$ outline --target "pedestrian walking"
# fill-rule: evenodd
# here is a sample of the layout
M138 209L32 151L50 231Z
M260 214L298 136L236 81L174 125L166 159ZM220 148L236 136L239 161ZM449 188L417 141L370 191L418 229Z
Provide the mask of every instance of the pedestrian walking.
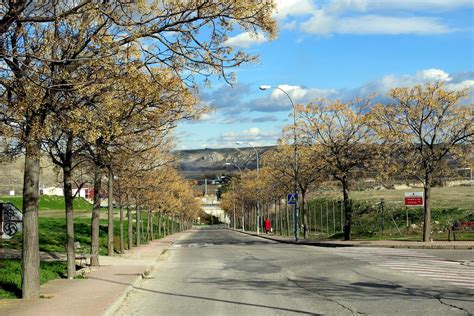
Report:
M265 233L268 234L271 230L271 223L269 218L267 217L264 222Z

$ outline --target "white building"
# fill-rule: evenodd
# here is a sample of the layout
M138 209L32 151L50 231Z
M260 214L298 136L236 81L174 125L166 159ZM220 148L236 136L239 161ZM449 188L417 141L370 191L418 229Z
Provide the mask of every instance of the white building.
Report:
M228 224L230 223L230 220L223 210L220 206L220 202L218 201L216 196L211 196L205 195L201 200L201 206L203 210L205 213L218 218L220 222Z
M57 187L43 187L40 191L41 196L42 195L55 196L64 196L64 191L62 187L61 188ZM76 197L80 197L88 199L92 199L93 197L93 189L89 188L81 188L79 192L76 196ZM77 194L78 189L73 189L73 195Z

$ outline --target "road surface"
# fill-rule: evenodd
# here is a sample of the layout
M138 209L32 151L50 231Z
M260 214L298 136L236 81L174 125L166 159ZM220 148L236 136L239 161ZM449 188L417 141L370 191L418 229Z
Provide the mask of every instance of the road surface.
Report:
M149 279L145 279L130 291L115 314L120 315L360 315L474 315L474 267L421 251L405 249L365 248L324 248L309 246L282 244L223 229L206 228L191 230L162 255L152 271Z

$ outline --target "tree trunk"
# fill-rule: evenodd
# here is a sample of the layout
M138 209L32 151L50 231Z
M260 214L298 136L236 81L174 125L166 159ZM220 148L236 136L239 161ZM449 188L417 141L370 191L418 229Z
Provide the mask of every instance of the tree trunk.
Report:
M154 237L154 230L153 217L153 213L150 209L150 230L151 240L152 240L156 239Z
M133 246L133 216L132 211L131 211L129 206L127 205L128 224L128 250L131 250Z
M151 211L149 210L147 210L147 230L146 228L147 234L146 233L147 238L147 242L148 244L151 240Z
M165 217L163 220L163 228L164 236L168 236L168 217Z
M430 197L432 181L432 176L431 172L427 172L425 176L424 191L424 199L423 218L424 222L423 229L423 241L426 242L431 241L431 218Z
M278 202L278 210L280 219L279 234L283 236L283 226L284 220L282 211L281 206L281 200L279 197Z
M136 230L136 246L138 247L141 243L141 235L140 228L141 216L140 211L138 205L136 207Z
M141 234L142 238L145 238L145 241L147 237L146 237L145 233L143 220L141 220L140 221L140 226ZM142 214L143 215L141 211L140 212L140 219L141 219Z
M38 211L39 189L40 157L40 144L30 139L26 143L23 191L23 238L22 261L22 297L25 299L35 299L39 297L40 283L39 279L40 269L39 244L38 227Z
M124 240L124 212L123 207L120 196L119 198L119 205L120 223L120 228L119 226L120 232L120 253L123 254L125 249Z
M348 241L351 240L352 217L352 206L349 197L348 186L348 182L346 177L344 176L341 181L343 192L344 214L345 212L344 233L344 240Z
M99 266L99 247L100 239L99 241L100 223L100 208L101 200L100 196L101 184L101 170L100 165L96 163L95 165L94 180L94 199L92 215L91 220L91 257L90 262L91 266Z
M301 190L301 206L303 218L303 227L304 239L307 239L308 235L308 216L306 208L305 193L306 191L302 189Z
M158 213L158 238L161 238L162 234L162 220L161 213Z
M108 185L108 231L107 246L107 250L108 256L113 256L114 254L114 233L113 210L113 175L112 168L113 167L109 166Z
M64 192L66 223L66 232L67 268L67 275L68 279L73 279L76 273L75 258L74 233L74 222L73 203L72 180L72 137L68 140L63 167L63 178Z

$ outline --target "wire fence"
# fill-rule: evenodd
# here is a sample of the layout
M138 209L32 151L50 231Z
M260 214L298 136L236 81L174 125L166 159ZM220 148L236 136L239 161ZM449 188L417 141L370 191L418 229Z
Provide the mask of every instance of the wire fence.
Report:
M395 203L381 199L377 201L349 201L352 209L352 235L358 237L375 237L379 236L399 238L420 235L423 227L423 207L406 207L401 203ZM324 238L333 236L336 238L343 234L345 222L345 213L343 201L338 199L321 198L309 201L306 205L306 212L299 211L298 226L301 237L304 231L305 215L307 224L306 229L309 238ZM474 204L469 208L469 204L449 205L441 204L432 206L432 234L442 239L447 238L448 231L457 220L474 221ZM272 224L272 233L290 236L294 236L294 210L292 205L287 205L285 200L262 206L259 220L260 230L264 231L264 218L269 218ZM255 209L245 212L245 230L256 231L257 214ZM242 228L242 216L238 216L236 220L236 227Z

